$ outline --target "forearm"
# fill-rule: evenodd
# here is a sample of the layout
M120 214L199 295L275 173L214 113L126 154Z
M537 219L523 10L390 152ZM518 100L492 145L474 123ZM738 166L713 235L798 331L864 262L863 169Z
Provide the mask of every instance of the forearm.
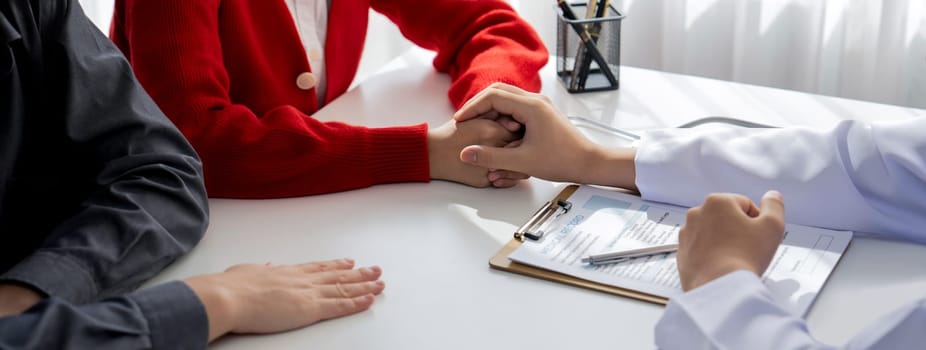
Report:
M207 324L202 306L189 288L177 281L121 297L82 306L76 306L56 298L47 299L19 316L0 318L0 343L4 349L56 348L105 349L200 349L206 346Z
M160 111L134 79L130 67L111 43L82 13L77 0L70 0L67 7L56 8L67 13L48 16L58 20L54 23L42 23L48 26L43 34L56 49L47 51L42 64L56 79L56 112L60 114L61 146L48 162L72 164L76 167L72 172L48 174L32 168L33 186L41 186L43 180L54 184L58 177L68 178L68 186L60 201L68 204L55 208L50 225L38 232L20 232L47 236L38 248L2 276L34 286L45 293L75 303L85 303L109 295L117 295L134 288L192 247L204 233L207 221L207 200L202 181L202 169L194 150Z
M427 125L374 128L349 125L338 122L322 122L300 113L291 107L278 108L259 119L241 105L204 113L200 117L227 121L220 126L211 127L193 141L204 162L207 186L211 197L254 198L278 198L321 194L356 189L384 183L428 181Z
M783 129L663 130L644 133L639 147L636 161L637 183L643 198L685 206L697 205L711 192L741 193L756 201L768 189L778 189L788 201L787 212L788 222L864 232L880 232L899 238L920 241L926 240L921 229L926 223L922 213L926 208L926 168L922 161L926 156L921 130L926 129L926 117L896 122L866 123L855 121L844 121L827 130L814 130L803 128L787 128Z

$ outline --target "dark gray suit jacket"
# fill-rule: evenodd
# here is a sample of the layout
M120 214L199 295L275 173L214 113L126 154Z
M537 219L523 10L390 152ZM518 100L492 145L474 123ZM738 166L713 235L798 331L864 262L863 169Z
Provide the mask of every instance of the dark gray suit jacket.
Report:
M0 318L0 348L167 348L204 347L208 326L202 304L185 284L177 282L123 297L198 243L207 226L207 202L200 161L189 144L141 88L121 53L83 14L76 0L13 0L0 2L0 281L28 285L50 297L21 316Z

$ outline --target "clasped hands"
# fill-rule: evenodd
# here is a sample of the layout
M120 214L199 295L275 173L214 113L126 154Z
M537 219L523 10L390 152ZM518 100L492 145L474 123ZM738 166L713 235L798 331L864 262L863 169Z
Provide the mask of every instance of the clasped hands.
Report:
M531 175L554 181L590 182L583 169L593 169L590 164L595 146L586 139L563 118L555 118L560 115L546 96L527 92L507 84L495 83L475 95L456 112L452 121L429 131L428 144L431 178L458 182L476 187L511 187ZM525 133L525 125L532 123L530 133Z

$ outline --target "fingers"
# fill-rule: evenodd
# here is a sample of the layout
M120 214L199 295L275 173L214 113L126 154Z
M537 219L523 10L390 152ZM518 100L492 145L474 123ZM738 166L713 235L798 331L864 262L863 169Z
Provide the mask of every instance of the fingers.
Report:
M513 94L518 95L525 95L529 94L528 92L515 86L503 83L496 82L490 85L472 97L463 104L464 105L459 108L462 109L470 105L475 101L483 97L488 94L492 93L493 90L497 90L506 91Z
M324 284L347 283L352 283L372 281L377 279L382 275L382 270L377 266L348 270L324 271L310 276L310 280L315 283Z
M512 141L505 145L505 148L515 148L519 146L523 143L523 139L519 139Z
M492 147L477 145L464 147L460 154L460 160L465 163L487 168L500 169L508 169L516 171L521 170L519 162L524 160L516 156L518 149L512 148L506 148Z
M355 263L353 259L347 258L342 259L332 260L329 261L315 262L297 265L303 272L308 273L337 270L348 270L353 268Z
M385 283L382 281L377 280L377 281L354 283L341 283L321 286L317 288L317 294L322 297L327 298L352 298L369 294L378 295L385 289Z
M759 210L749 198L738 194L726 193L711 193L705 200L703 206L707 211L730 210L730 206L736 208L750 217L754 217L759 214Z
M740 195L734 194L730 195L732 201L745 213L750 217L755 217L759 215L759 210L754 203L754 202L747 197Z
M523 126L511 117L506 115L500 115L495 120L507 130L512 133L518 132Z
M488 112L480 115L473 119L484 119L496 121L500 125L510 132L514 133L521 130L521 124L516 121L510 116L501 114L494 110Z
M692 208L688 214L688 220L694 220L696 215L703 211L714 213L729 210L728 206L734 206L752 218L767 222L767 224L780 226L783 231L784 223L784 206L782 197L780 193L776 191L769 191L763 195L761 202L761 209L754 204L750 199L742 195L725 193L718 193L710 194L705 200L704 204L700 207Z
M488 89L485 93L481 93L468 102L459 110L454 114L454 119L459 122L475 118L481 115L494 110L501 114L512 116L516 121L523 124L527 115L530 115L529 111L538 100L529 96L520 95L501 89Z
M523 180L529 178L530 176L519 172L504 170L494 170L489 172L487 176L489 181L493 182L497 180L501 180L506 179L518 181L519 180Z
M529 176L523 173L505 170L490 170L487 177L492 186L498 188L506 188L515 186L522 180L529 178Z
M784 228L784 206L783 199L780 193L777 191L772 190L765 193L761 200L761 214L759 214L759 218L775 225L781 226L781 232Z
M499 188L508 188L516 186L521 180L507 179L498 179L500 180L491 181L491 183L492 187Z
M370 294L349 298L344 298L322 299L317 301L321 319L330 319L350 315L367 309L372 305L375 300L374 295Z

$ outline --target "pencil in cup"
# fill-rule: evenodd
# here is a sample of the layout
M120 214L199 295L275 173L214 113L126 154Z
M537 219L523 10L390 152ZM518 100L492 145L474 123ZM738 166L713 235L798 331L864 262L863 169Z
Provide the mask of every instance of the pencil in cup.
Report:
M591 69L591 59L586 55L581 58L581 61L577 55L577 64L579 64L578 75L579 80L577 85L584 89ZM610 0L598 0L595 9L594 18L603 19L607 13L610 5ZM589 32L590 38L597 48L598 46L598 41L601 31L603 22L600 20L589 26ZM610 66L598 66L603 70L610 70ZM590 3L596 2L596 0L589 0ZM604 62L608 62L606 58Z
M584 4L571 5L564 0L557 0L559 10L557 48L557 70L560 78L569 92L612 90L618 88L617 68L619 64L619 40L620 20L624 17L613 8L608 0L589 0L589 4L594 4L595 10L587 7L584 11L586 15L594 13L591 19L578 19L575 14L575 10L581 9ZM596 45L596 41L592 33L603 33L604 46ZM569 57L566 50L575 50L575 57ZM598 68L592 69L592 62L597 63ZM598 16L609 15L604 18L594 18ZM614 61L608 65L608 59ZM606 49L606 55L601 49Z

